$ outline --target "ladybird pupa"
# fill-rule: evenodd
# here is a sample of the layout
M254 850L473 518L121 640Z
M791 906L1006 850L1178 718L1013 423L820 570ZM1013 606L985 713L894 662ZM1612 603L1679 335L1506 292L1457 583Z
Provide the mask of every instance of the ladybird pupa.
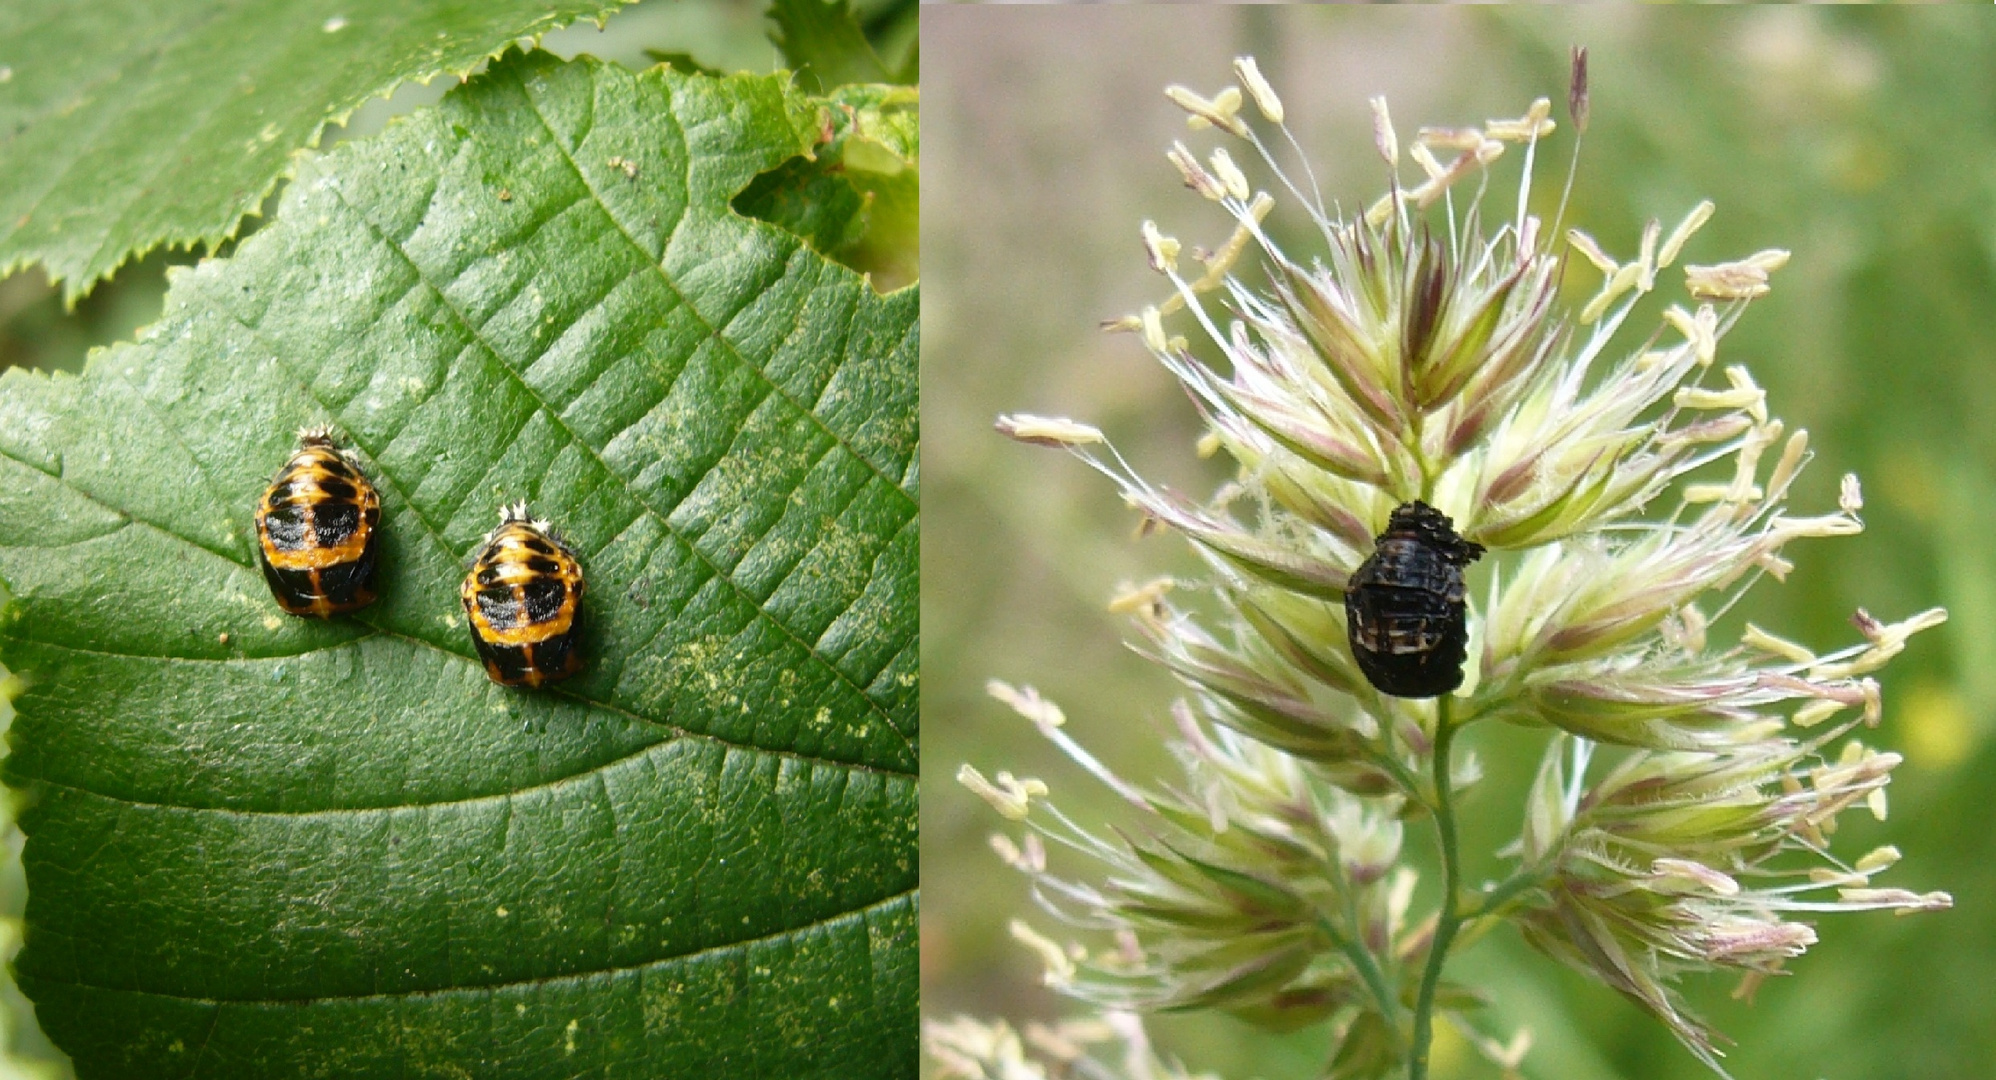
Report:
M463 583L461 596L475 648L490 678L501 685L536 687L570 677L580 668L581 601L584 585L582 569L572 549L553 531L547 521L532 519L524 502L502 508L500 525L486 536Z
M1375 540L1375 550L1350 577L1345 601L1351 650L1363 674L1382 693L1403 698L1431 698L1452 692L1462 683L1467 641L1464 569L1484 554L1484 548L1457 535L1450 518L1422 502L1416 500L1395 508L1384 531Z
M364 607L375 600L374 578L380 535L380 500L377 492L355 461L337 447L329 428L319 427L299 432L299 448L278 473L259 502L254 518L259 560L268 585L280 606L293 615L322 618Z

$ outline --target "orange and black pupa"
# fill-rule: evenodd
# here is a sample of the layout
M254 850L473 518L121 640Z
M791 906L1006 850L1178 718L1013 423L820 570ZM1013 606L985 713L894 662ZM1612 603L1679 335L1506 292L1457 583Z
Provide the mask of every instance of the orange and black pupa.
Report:
M584 585L582 569L571 548L542 520L532 520L525 502L502 508L499 526L487 535L462 586L461 595L476 649L491 679L503 685L535 687L567 678L580 668L580 606Z
M338 449L328 427L306 429L299 433L300 448L281 469L259 503L255 515L259 559L271 591L283 610L295 615L322 618L364 607L375 600L374 580L380 532L380 503L378 493L350 456Z

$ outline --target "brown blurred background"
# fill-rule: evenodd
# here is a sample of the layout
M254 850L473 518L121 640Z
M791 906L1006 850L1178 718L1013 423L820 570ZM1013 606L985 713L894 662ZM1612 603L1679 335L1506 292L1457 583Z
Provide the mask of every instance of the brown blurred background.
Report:
M1739 1043L1728 1062L1738 1078L1985 1077L1996 1059L1996 853L1985 811L1996 792L1996 254L1996 20L1989 9L1758 8L936 7L923 9L927 168L924 213L924 1007L928 1014L1049 1018L1063 1010L1004 926L1029 906L1022 883L987 848L997 817L950 779L961 762L1048 778L1065 810L1115 821L1111 799L981 691L989 676L1033 684L1066 707L1072 732L1127 776L1159 776L1171 679L1127 650L1103 604L1118 583L1196 569L1178 538L1131 539L1134 521L1104 481L1063 455L1010 444L990 431L1000 411L1070 415L1102 426L1144 474L1202 493L1225 477L1190 452L1198 431L1189 402L1132 336L1098 334L1095 324L1165 295L1144 261L1136 227L1147 216L1189 244L1217 244L1230 223L1182 186L1161 155L1175 137L1204 148L1158 91L1176 81L1208 94L1231 79L1231 57L1254 52L1280 93L1328 198L1361 205L1383 188L1365 99L1386 93L1405 141L1415 127L1516 115L1537 95L1563 102L1568 44L1592 48L1595 109L1570 215L1614 253L1631 254L1647 217L1673 223L1702 196L1720 208L1686 256L1704 263L1778 245L1796 256L1720 350L1768 386L1773 412L1813 433L1818 457L1795 495L1803 512L1831 506L1843 471L1866 479L1868 533L1791 548L1800 566L1788 585L1762 582L1718 632L1750 619L1823 650L1855 639L1847 617L1857 605L1893 619L1940 602L1955 618L1884 672L1888 718L1876 741L1905 753L1889 826L1849 819L1837 848L1858 854L1889 838L1908 854L1891 884L1953 890L1958 906L1946 915L1826 918L1820 945L1749 1005L1728 999L1731 982L1694 983L1693 1003ZM1507 930L1463 954L1456 969L1494 995L1489 1028L1533 1028L1532 1078L1698 1078L1705 1072L1632 1005L1526 951ZM1326 1057L1322 1031L1274 1038L1223 1018L1166 1018L1153 1028L1189 1065L1271 1080L1316 1076ZM1515 834L1520 791L1542 735L1511 730L1474 733L1490 777L1467 802L1467 844L1493 849ZM1439 1047L1437 1077L1496 1076L1456 1043ZM1539 165L1541 188L1556 192L1570 144L1562 131ZM1308 252L1292 212L1289 250ZM1583 299L1597 279L1574 272Z

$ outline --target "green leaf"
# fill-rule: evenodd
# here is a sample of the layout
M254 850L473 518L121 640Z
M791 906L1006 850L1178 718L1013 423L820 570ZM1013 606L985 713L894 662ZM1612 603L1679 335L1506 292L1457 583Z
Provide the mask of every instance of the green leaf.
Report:
M891 58L898 54L901 58L891 82L904 85L916 85L919 81L919 0L855 0L855 14L870 45L884 63L892 63Z
M858 243L866 228L866 200L832 158L822 157L815 159L795 158L760 176L734 201L735 209L744 215L768 221L799 235L822 254L834 258Z
M797 158L758 178L734 202L738 212L772 222L804 237L817 250L873 277L877 286L891 289L914 281L919 271L919 89L875 84L842 86L830 95L831 138L810 158Z
M7 777L26 792L27 943L15 966L44 1026L86 1077L735 1076L911 1077L915 1074L917 665L917 290L882 296L787 233L728 209L752 177L813 148L826 110L776 77L708 78L533 55L515 56L381 134L302 161L274 220L226 258L175 275L163 318L142 342L97 354L80 377L0 376L0 577L15 599L0 620L0 661L24 676ZM335 422L382 493L381 600L355 617L322 622L280 615L255 568L250 510L302 424ZM569 534L587 570L585 670L552 692L503 690L475 664L456 595L466 559L505 501L522 497Z
M848 0L772 0L768 16L777 24L772 39L806 88L822 93L845 84L895 82L895 78L872 48Z
M600 21L626 0L483 0L474 4L411 0L94 0L69 4L0 3L0 276L39 261L72 302L126 260L160 245L213 245L230 236L287 172L294 150L315 144L325 126L406 81L464 74L519 39L534 38L586 16Z
M645 56L654 62L667 64L685 73L701 74L719 77L726 74L719 69L701 63L688 52L680 51L670 51L647 48L642 50Z
M1343 1034L1342 1040L1326 1074L1326 1080L1370 1080L1384 1076L1400 1063L1394 1032L1378 1012L1361 1011Z
M841 87L831 95L836 114L845 118L839 161L845 177L865 199L866 227L856 244L840 254L841 260L887 283L913 282L919 271L919 91L913 87L871 85Z

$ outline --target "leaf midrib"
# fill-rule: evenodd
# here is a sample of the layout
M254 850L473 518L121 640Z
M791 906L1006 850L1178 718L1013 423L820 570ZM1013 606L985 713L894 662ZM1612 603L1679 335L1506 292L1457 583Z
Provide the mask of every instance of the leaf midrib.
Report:
M919 896L919 884L836 914L752 938L704 947L693 951L631 964L486 984L467 984L434 989L362 994L333 994L304 998L217 998L182 995L160 991L136 990L85 982L53 979L38 975L28 977L38 982L221 1006L226 1005L293 1006L335 1001L386 1001L455 995L486 994L512 989L608 978L652 968L663 968L695 962L714 954L747 949L855 921Z
M918 779L914 774L812 758L792 753L740 746L689 734L665 738L613 759L598 763L581 771L500 792L434 801L296 810L255 810L127 798L77 784L31 776L32 782L51 788L66 790L134 809L252 819L300 819L392 814L403 811L422 811L514 800L528 794L600 777L607 770L683 740L714 742L726 748L745 753L758 753L850 773L872 773L904 782Z
M698 732L645 717L613 703L595 701L556 686L543 688L540 692L668 732L670 737L626 755L569 775L502 792L459 799L289 811L249 811L220 807L130 799L78 785L35 777L36 782L62 787L133 806L155 806L182 811L277 816L371 812L455 804L509 797L543 787L549 787L595 773L675 739L695 740L746 753L756 753L818 766L912 780L920 773L881 765L816 756L797 751L731 741L708 732ZM117 659L197 664L287 662L318 653L351 647L376 638L400 640L469 663L469 658L427 640L365 623L371 632L336 643L298 652L254 656L198 657L126 653L90 648L40 639L5 635L8 639L71 653Z

